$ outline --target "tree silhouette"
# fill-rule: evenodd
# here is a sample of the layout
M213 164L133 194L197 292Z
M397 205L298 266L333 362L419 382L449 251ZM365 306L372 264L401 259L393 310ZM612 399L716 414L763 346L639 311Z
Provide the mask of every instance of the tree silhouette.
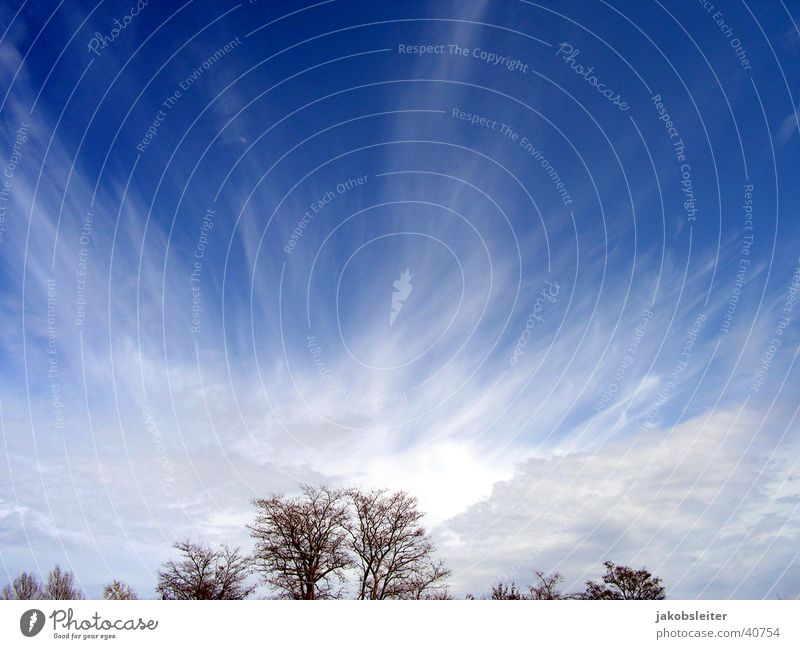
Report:
M237 600L246 599L256 588L246 583L251 571L248 557L242 556L240 548L233 548L223 545L216 549L206 545L192 543L187 540L173 545L183 556L183 560L177 563L171 560L166 563L160 572L156 590L164 600Z
M521 592L519 590L514 582L509 586L500 581L492 587L489 599L494 600L523 600L528 598Z
M558 587L564 577L558 572L548 574L538 570L534 572L538 583L528 588L527 593L519 589L513 581L510 585L499 582L492 587L489 599L502 600L544 600L567 599L601 600L644 599L665 599L665 591L660 578L654 577L647 569L634 570L626 566L618 566L608 560L604 564L606 571L602 578L602 583L588 581L585 592L565 594ZM475 599L470 594L467 599Z
M558 587L563 578L559 572L548 574L538 570L534 572L537 579L536 585L530 586L526 592L519 589L514 582L509 585L501 581L497 582L492 588L488 598L494 600L551 600L572 598L562 594ZM475 599L471 595L467 599Z
M443 581L450 573L441 561L433 559L435 549L420 522L424 514L417 509L417 500L403 491L390 493L385 490L374 490L366 493L353 489L346 493L354 515L346 526L349 550L355 554L355 569L358 580L356 599L423 599L443 596Z
M607 572L602 577L602 583L587 581L587 587L583 599L604 600L660 600L665 599L665 591L660 578L655 577L645 569L635 570L625 566L619 566L610 561L603 562Z
M0 592L0 599L5 600L30 600L41 599L43 595L43 591L41 583L37 577L31 573L23 572L14 579L11 584L5 584Z
M265 582L278 591L280 597L294 599L316 599L337 598L342 594L338 586L344 579L345 569L351 567L353 562L347 551L347 537L345 529L349 517L345 493L341 490L304 485L301 496L293 498L277 496L253 501L257 511L255 522L250 529L256 544L254 555L255 563Z
M137 600L138 597L133 588L117 580L114 580L103 587L103 600Z
M56 565L50 572L44 585L39 580L37 576L32 573L24 572L17 576L11 583L4 586L0 592L0 599L7 600L79 600L84 599L84 595L75 584L75 576L71 571L67 571Z
M75 584L75 575L70 571L65 571L57 564L49 573L47 581L43 590L42 599L59 600L77 600L84 599L84 595Z
M554 600L572 598L563 595L558 587L563 580L563 576L557 572L547 574L538 570L534 572L537 579L537 584L529 588L529 599L536 600Z

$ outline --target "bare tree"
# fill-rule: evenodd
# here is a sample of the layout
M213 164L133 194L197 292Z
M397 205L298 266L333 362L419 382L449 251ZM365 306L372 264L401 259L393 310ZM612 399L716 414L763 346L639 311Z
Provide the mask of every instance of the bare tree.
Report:
M449 586L446 585L433 591L429 593L424 594L420 599L434 600L453 600L454 598L449 589Z
M5 584L0 592L0 599L5 600L30 600L41 599L43 596L43 591L41 583L35 575L31 573L23 572L14 579L11 584Z
M358 577L357 599L385 599L390 598L421 599L434 597L446 588L442 582L450 573L441 561L433 560L434 546L420 524L423 514L417 508L417 500L403 491L390 493L385 490L374 490L366 493L353 489L346 493L354 512L352 524L347 528L349 549L356 555L356 569Z
M257 568L262 574L264 581L278 591L279 595L284 598L313 600L340 597L340 590L336 585L344 580L345 570L353 564L346 547L346 528L349 516L344 492L326 487L313 487L304 485L301 496L293 498L278 496L255 500L256 518L250 529L256 544L254 555Z
M494 600L522 600L529 598L519 590L514 582L509 586L500 581L492 587L489 599Z
M536 600L547 600L566 599L558 587L564 576L557 572L548 574L538 570L534 572L538 582L537 584L529 588L529 599Z
M171 560L166 563L160 572L156 590L164 600L236 600L245 599L255 590L255 586L247 584L247 579L251 572L249 558L242 555L239 548L233 548L223 545L216 549L203 544L192 543L187 540L173 545L183 556L183 560L177 563Z
M117 580L113 580L113 581L103 586L103 600L137 600L138 596L132 587Z
M452 599L448 586L444 581L452 572L445 567L443 560L436 560L429 556L412 569L408 578L402 583L398 597L404 599L447 600Z
M618 566L609 560L603 563L607 571L602 577L602 583L588 581L586 590L582 597L586 599L601 600L660 600L665 599L665 591L660 578L654 576L645 569L635 570L626 566Z
M529 587L527 593L519 589L514 582L508 585L500 581L493 586L489 595L489 599L498 600L540 600L573 599L572 595L565 595L559 590L558 586L563 579L562 575L557 572L549 574L538 570L534 572L538 583ZM476 599L473 597L468 595L468 599Z
M84 599L84 595L75 584L75 575L70 571L63 570L58 564L51 571L48 576L47 582L43 591L42 599L59 600L77 600Z

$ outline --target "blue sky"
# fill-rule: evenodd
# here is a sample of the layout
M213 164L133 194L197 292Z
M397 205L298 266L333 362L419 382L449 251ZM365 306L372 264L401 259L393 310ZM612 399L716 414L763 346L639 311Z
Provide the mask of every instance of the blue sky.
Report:
M800 594L797 415L800 266L798 204L800 6L795 2L376 2L136 3L131 1L50 5L5 3L0 10L0 131L5 189L0 198L0 431L0 578L59 562L75 570L89 595L115 576L151 596L156 572L175 540L187 537L249 546L246 529L253 497L295 491L301 482L404 488L419 498L457 594L480 591L499 578L525 583L532 569L559 570L572 590L597 575L603 559L646 566L664 578L670 597L795 597Z

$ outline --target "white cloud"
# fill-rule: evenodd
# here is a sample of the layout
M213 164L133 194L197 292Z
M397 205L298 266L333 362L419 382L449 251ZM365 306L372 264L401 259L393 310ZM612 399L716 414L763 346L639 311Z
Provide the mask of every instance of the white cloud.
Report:
M753 597L774 596L795 597L800 591L800 568L795 561L797 524L798 472L749 447L761 419L753 412L720 411L692 419L673 429L654 429L648 434L610 444L592 453L574 453L548 459L532 459L520 465L511 480L497 484L490 497L447 522L439 531L444 554L450 558L458 588L478 592L501 578L529 584L533 569L558 570L565 574L568 590L579 590L586 578L596 578L605 559L638 567L644 565L664 579L670 597L692 598L697 596L724 598L743 591Z
M778 131L777 137L779 144L785 144L795 136L797 135L800 130L800 126L798 126L798 121L800 121L800 109L785 118Z

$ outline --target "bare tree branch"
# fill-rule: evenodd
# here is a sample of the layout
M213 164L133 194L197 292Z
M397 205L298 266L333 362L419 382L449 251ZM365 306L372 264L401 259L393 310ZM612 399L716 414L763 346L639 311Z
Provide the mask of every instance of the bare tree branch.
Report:
M645 569L635 570L626 566L618 566L609 560L603 563L607 571L602 577L602 583L588 581L586 590L582 597L584 599L607 600L658 600L665 599L665 591L660 578L654 576Z
M31 573L23 572L14 579L11 584L4 585L0 593L0 599L5 600L34 600L43 598L43 588L41 583L37 577Z
M74 582L75 578L73 572L64 570L57 564L48 575L48 579L43 591L42 599L61 600L78 600L85 598Z
M557 572L547 574L542 571L536 570L534 573L539 583L529 588L530 599L535 600L554 600L567 598L561 592L558 587L563 578L561 574Z
M252 571L249 558L242 555L240 549L221 545L217 550L205 545L192 543L187 540L173 545L185 557L179 563L169 560L160 572L156 591L166 600L236 600L245 599L255 590L255 586L245 583Z
M136 600L139 598L133 588L117 580L115 580L103 586L103 600Z
M280 597L295 599L320 599L337 598L342 594L338 586L344 579L345 569L353 564L346 550L346 528L349 516L343 491L322 487L317 488L305 485L302 489L302 495L296 498L272 497L254 501L257 511L254 525L250 526L251 534L256 541L255 558L257 568L261 573L265 582L278 591Z
M417 500L403 491L391 493L385 490L374 490L366 493L353 488L346 493L353 512L352 523L347 529L349 549L354 553L358 584L357 599L419 599L440 597L446 594L446 586L442 583L450 573L441 561L435 561L432 557L435 549L420 523L424 514L417 509Z

